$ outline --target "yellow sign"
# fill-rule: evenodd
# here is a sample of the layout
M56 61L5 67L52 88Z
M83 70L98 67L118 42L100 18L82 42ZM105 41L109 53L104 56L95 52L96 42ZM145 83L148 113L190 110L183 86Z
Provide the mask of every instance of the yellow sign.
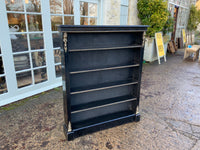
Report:
M156 41L157 49L159 57L161 57L165 55L164 48L163 40L162 35L162 33L156 33L155 35L156 39L155 37Z
M185 30L183 28L182 30L183 42L186 43L186 39Z

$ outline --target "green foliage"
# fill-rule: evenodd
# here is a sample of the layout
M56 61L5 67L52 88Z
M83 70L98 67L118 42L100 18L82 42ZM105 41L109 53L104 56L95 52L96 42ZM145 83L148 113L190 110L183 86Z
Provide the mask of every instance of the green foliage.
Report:
M190 15L189 16L187 29L190 31L192 31L196 30L198 25L200 22L200 10L197 10L197 9L193 4L190 9Z
M164 26L162 32L163 30L163 35L165 35L165 34L173 31L173 29L174 19L172 17L168 17L168 19Z
M147 36L152 37L153 37L156 32L162 31L168 19L169 13L167 9L167 1L159 0L138 0L137 7L139 14L138 12L138 16L141 20L141 23L144 25L148 25L150 26L146 32Z

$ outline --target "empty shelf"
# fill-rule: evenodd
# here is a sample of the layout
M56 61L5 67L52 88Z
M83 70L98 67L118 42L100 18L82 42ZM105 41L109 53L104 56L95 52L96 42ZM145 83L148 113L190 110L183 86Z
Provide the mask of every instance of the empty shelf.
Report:
M102 48L98 48L86 49L73 49L69 50L69 52L73 52L86 51L90 51L103 50L109 50L118 49L122 49L127 48L125 49L132 48L140 48L144 46L141 45L135 45L133 46L129 46L115 47Z
M99 84L94 86L90 86L77 88L72 88L70 94L79 94L83 93L96 91L101 90L109 89L111 88L115 88L123 86L134 85L132 84L137 84L138 82L131 80L125 80L127 81L122 81L114 82Z
M91 119L86 120L84 121L72 123L72 125L73 131L82 130L82 129L98 125L103 124L108 122L112 122L113 121L118 120L129 117L134 116L135 116L134 112L132 111L122 111L124 112L112 113L114 114L109 114L102 116Z
M137 100L137 98L133 98L133 96L129 95L128 96L124 96L112 98L99 101L90 102L88 103L77 105L72 106L71 109L72 112L70 113L76 113L85 111L94 109L108 106L118 104L127 102Z
M105 68L93 69L86 70L74 71L70 72L70 74L74 74L85 73L89 72L104 71L108 70L121 69L134 67L138 67L139 65L140 64L135 64L133 65L126 65L122 66L110 67Z

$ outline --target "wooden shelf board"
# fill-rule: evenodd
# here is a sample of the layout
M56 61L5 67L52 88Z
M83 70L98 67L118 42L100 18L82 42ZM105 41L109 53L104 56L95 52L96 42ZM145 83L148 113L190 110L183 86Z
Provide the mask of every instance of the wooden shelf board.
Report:
M96 91L101 90L109 89L111 88L115 88L123 86L133 85L134 84L138 84L138 82L136 81L130 80L126 80L124 81L112 82L100 84L92 86L82 87L75 88L71 89L70 95L71 94L79 94L83 93Z
M132 64L134 65L130 65L118 66L113 67L101 68L95 69L83 70L75 71L71 71L70 74L77 74L91 72L103 71L110 70L121 69L128 68L137 67L140 65L138 64Z
M87 128L101 124L103 124L107 122L111 122L115 120L119 120L123 118L127 118L126 117L135 115L133 111L122 111L124 112L112 113L114 114L109 114L102 116L94 118L79 122L72 123L72 130L74 131L81 130L85 128Z
M71 111L72 115L73 113L77 113L90 110L99 108L113 105L127 102L136 100L138 99L130 95L126 95L128 96L124 96L118 97L102 100L91 102L83 104L71 106Z
M117 49L115 50L120 49L137 48L140 48L144 46L142 45L133 45L131 46L127 46L115 47L101 48L96 48L82 49L69 49L69 52L73 52L88 51L93 51L108 50L114 50Z

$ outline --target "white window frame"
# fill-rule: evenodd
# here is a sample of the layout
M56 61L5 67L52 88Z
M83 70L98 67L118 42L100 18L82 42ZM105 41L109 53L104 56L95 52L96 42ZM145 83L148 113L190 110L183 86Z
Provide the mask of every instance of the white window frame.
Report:
M128 23L128 13L129 1L127 0L121 0L120 11L120 25L127 25ZM124 10L125 8L127 12L124 12ZM124 14L125 13L127 14Z
M77 10L77 15L75 19L77 24L80 25L80 19L81 17L92 18L97 18L97 25L99 25L101 23L100 18L100 14L101 16L100 11L100 0L75 0L77 1L76 4L78 7L76 8L79 8L78 12ZM97 4L97 10L98 8L97 13L97 17L85 16L81 16L80 14L80 2L84 2L93 3Z
M0 36L1 50L2 54L0 54L2 56L4 68L4 74L1 74L0 77L5 77L6 79L7 93L0 94L0 106L28 97L51 89L62 85L61 77L56 78L55 65L60 65L60 63L55 64L54 59L54 50L53 45L52 34L51 27L50 0L41 0L41 11L40 13L36 12L26 12L26 9L24 9L24 12L10 11L9 12L19 13L25 15L26 31L24 34L39 33L43 34L44 45L44 49L35 50L30 52L28 51L13 53L12 50L10 35L8 24L7 13L6 7L5 0L0 0L0 15L1 21L0 26L1 32ZM45 51L46 61L46 66L38 67L37 68L41 68L46 67L47 74L48 78L47 81L38 84L34 84L34 76L32 76L32 85L21 88L18 88L16 77L16 73L24 72L26 70L20 71L15 71L13 54L20 54L29 53L30 60L32 60L31 52L35 52L37 51ZM88 2L93 3L98 3L98 14L97 23L98 25L102 24L103 17L102 6L102 0L74 0L74 24L79 26L80 22L80 1ZM41 14L42 18L42 23L43 31L29 32L28 33L27 20L26 14L32 14L39 15ZM30 46L29 36L27 35L28 46ZM26 69L32 71L36 69L31 66L31 69ZM20 34L18 31L11 34ZM71 16L67 14L63 16ZM54 32L57 33L57 31ZM58 15L60 14L55 14Z

